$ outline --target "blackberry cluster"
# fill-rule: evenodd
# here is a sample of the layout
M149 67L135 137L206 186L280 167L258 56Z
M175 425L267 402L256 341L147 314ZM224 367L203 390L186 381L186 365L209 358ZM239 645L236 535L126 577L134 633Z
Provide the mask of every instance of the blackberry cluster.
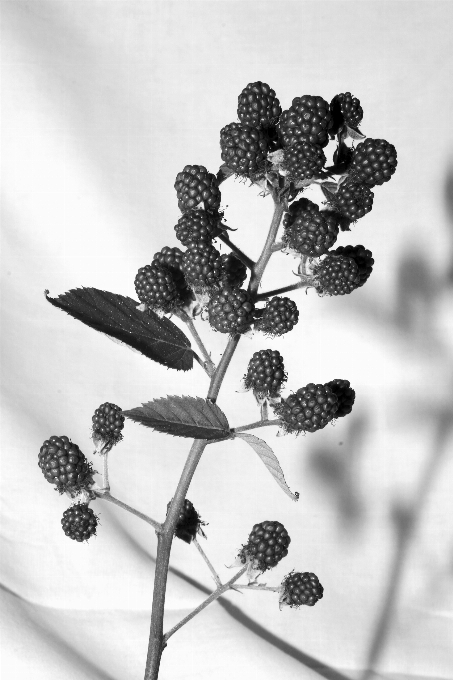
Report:
M247 277L247 268L245 264L234 255L234 253L221 255L221 265L222 269L221 284L222 287L229 287L233 288L240 287Z
M125 420L120 407L112 403L106 402L97 408L92 418L92 432L94 438L98 438L112 445L118 443L122 438L122 432Z
M359 279L357 287L361 287L368 279L372 272L374 261L371 251L367 249L362 245L353 246L350 245L346 246L340 246L331 252L339 255L348 257L354 260L358 268Z
M281 108L280 103L273 89L267 84L260 81L246 85L238 98L238 107L237 112L240 122L257 128L259 127L266 128L273 126L277 123L281 113Z
M338 407L334 417L344 417L350 413L355 400L355 392L353 388L352 389L348 380L335 379L325 384L332 390L338 400Z
M299 317L299 313L295 302L289 298L285 297L276 296L267 302L262 315L256 325L256 330L260 331L272 337L279 336L291 331L298 322Z
M324 590L317 577L314 573L306 572L290 572L284 579L281 585L280 608L284 605L297 608L302 605L313 606L323 597Z
M337 192L330 201L333 207L352 222L361 218L372 210L374 194L368 186L352 182L343 182L340 186Z
M203 292L212 290L219 286L223 271L222 268L222 262L219 251L211 245L202 242L190 246L183 255L182 265L182 269L187 282L195 292Z
M382 184L390 180L396 170L397 164L397 153L395 147L385 140L368 138L359 143L355 149L349 171L349 175L355 181L371 187Z
M360 124L363 118L363 110L358 99L352 96L351 92L347 92L336 95L332 100L330 104L330 108L333 119L333 125L331 131L332 134L337 134L339 131L345 124L353 128L357 128Z
M283 524L277 521L265 521L254 525L247 542L242 548L239 554L240 561L244 564L248 561L251 563L253 568L263 572L276 566L288 553L288 547L291 540Z
M324 428L335 416L338 406L338 398L328 385L315 384L310 383L285 399L279 404L273 406L275 411L282 421L283 426L286 432L292 433L307 432L314 432Z
M290 147L294 142L306 141L316 144L323 148L328 144L329 138L329 132L333 124L332 115L330 111L329 105L322 97L318 96L305 95L293 99L291 107L282 113L279 121L278 130L280 141L284 147Z
M77 503L66 510L63 514L61 522L62 528L66 536L78 542L87 541L91 536L96 535L96 531L98 524L98 518L90 507L85 503Z
M190 544L199 532L204 536L201 525L205 526L205 522L201 521L200 517L190 500L185 499L181 510L179 516L175 530L176 537ZM167 514L171 504L170 501L167 506Z
M216 176L209 172L204 166L196 165L186 165L182 172L178 173L174 186L177 194L179 208L183 213L197 208L199 204L203 202L205 210L217 212L219 208L221 199L221 195L218 182Z
M210 325L219 332L233 334L242 334L249 330L253 321L253 317L254 305L248 292L240 288L235 288L225 287L211 297L207 307Z
M319 257L324 254L326 254L336 241L339 230L337 217L331 212L320 212L318 206L311 204L313 206L306 210L298 209L291 213L285 215L284 222L284 233L282 239L285 246L301 254L311 257Z
M183 214L174 229L175 229L177 239L185 246L192 244L198 244L202 242L209 244L222 232L220 226L220 218L218 214L212 213L201 209L197 209Z
M173 247L165 246L158 252L154 254L152 263L156 263L167 268L171 273L174 282L180 299L182 303L187 302L191 296L191 292L188 286L182 269L183 253L178 247Z
M238 174L243 175L250 176L260 171L266 159L268 151L266 137L262 130L246 124L236 123L234 122L221 129L220 136L221 158L228 166Z
M80 490L88 488L93 484L93 472L92 467L77 445L70 440L67 436L53 436L44 442L40 449L38 464L48 482L54 484L60 493L67 491L74 495Z
M337 253L335 250L327 255L325 259L314 268L314 281L320 295L325 295L334 296L348 294L360 286L360 275L358 266L354 259Z
M151 264L139 269L135 278L135 289L138 297L141 302L146 304L152 309L157 309L167 313L175 309L181 302L181 297L171 271L166 267L155 261Z
M287 171L289 179L295 181L308 180L319 176L326 162L325 154L320 146L307 141L300 141L292 143L292 146L284 150L284 159L282 164L282 168Z
M276 350L269 350L261 350L254 353L248 365L247 373L244 377L244 385L247 390L253 389L254 393L260 396L265 397L277 398L283 385L287 378L284 368L283 356Z

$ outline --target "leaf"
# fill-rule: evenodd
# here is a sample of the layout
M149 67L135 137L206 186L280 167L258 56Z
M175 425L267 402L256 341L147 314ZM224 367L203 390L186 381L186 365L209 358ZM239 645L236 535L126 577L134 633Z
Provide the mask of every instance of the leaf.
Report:
M217 405L199 397L182 396L169 396L151 401L128 411L122 411L123 415L145 426L160 432L168 433L174 436L187 437L198 439L217 440L231 437L230 427L225 415Z
M165 366L179 370L190 370L193 365L193 354L189 340L175 324L165 317L161 318L150 310L143 312L138 309L139 303L131 298L93 288L83 288L73 289L55 298L49 297L49 291L45 291L46 299L54 306L64 311L94 329L107 335L112 338L125 344L149 358Z
M366 135L365 135L359 130L357 128L346 125L346 130L349 137L355 140L362 140L366 138Z
M329 202L331 202L334 197L334 193L328 189L325 185L326 184L333 184L331 183L325 183L321 185L321 189L324 195Z
M235 436L243 439L251 446L258 455L278 484L292 500L297 501L299 498L299 492L292 493L286 482L278 460L274 453L265 441L253 435L242 433L235 433Z
M222 164L219 168L217 175L217 180L219 185L220 184L231 176L235 174L235 171L225 164Z

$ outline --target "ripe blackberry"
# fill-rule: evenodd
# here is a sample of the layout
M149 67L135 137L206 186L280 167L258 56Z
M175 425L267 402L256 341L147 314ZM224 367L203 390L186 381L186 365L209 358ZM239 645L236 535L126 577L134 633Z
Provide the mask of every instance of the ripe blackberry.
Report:
M239 554L240 561L244 564L249 563L253 569L263 572L276 566L288 553L288 547L291 540L283 524L277 521L265 521L254 525L247 542L242 548Z
M346 246L340 246L331 252L351 258L354 260L358 267L359 275L359 281L356 287L361 287L368 279L371 274L373 268L374 260L372 256L372 252L361 245L354 246L350 245Z
M96 535L96 530L98 523L98 518L90 507L85 503L77 503L69 508L63 513L63 517L61 521L62 528L67 537L78 542L87 541L91 536Z
M246 124L236 123L234 122L221 129L220 136L221 158L228 166L238 174L249 176L258 172L263 166L267 156L267 143L265 134L262 130Z
M320 295L327 295L332 296L348 294L360 286L360 276L358 266L354 259L337 253L333 251L327 255L325 259L313 268L314 274L314 281Z
M273 89L267 84L260 81L248 84L242 91L238 98L238 108L237 112L240 122L257 128L260 127L267 128L275 125L278 121L281 111L280 103Z
M355 392L353 388L352 389L348 380L335 379L326 383L338 399L338 408L335 414L335 417L344 417L350 413L355 400Z
M328 385L315 384L310 383L273 407L278 416L281 418L284 430L289 433L312 432L322 429L334 418L338 407L338 398Z
M192 210L182 215L175 227L176 237L183 245L187 246L191 243L198 243L202 242L210 244L222 231L220 227L220 217L218 213L214 213L199 209L200 210Z
M336 241L339 232L338 221L335 215L325 212L320 212L317 205L311 204L315 207L305 211L300 209L297 211L296 216L290 215L288 219L284 220L284 231L282 239L285 246L301 254L311 257L319 257L324 254L326 254Z
M195 292L205 292L213 289L219 286L222 273L222 262L219 251L211 245L202 242L196 245L192 243L184 254L182 264L182 269L188 283Z
M349 171L350 178L355 181L371 187L382 184L390 180L396 169L397 165L397 153L395 147L385 140L368 138L359 143L355 149Z
M323 597L324 590L317 577L314 573L306 572L290 572L284 579L281 584L279 601L280 609L285 605L297 608L302 605L313 606Z
M248 366L247 373L244 377L244 387L249 390L252 389L257 396L276 398L280 395L280 391L287 378L284 368L283 358L277 350L272 350L268 349L255 352L249 362Z
M351 221L356 221L371 211L373 204L374 195L370 188L366 185L352 182L343 182L340 186L337 192L330 201L332 206Z
M306 141L294 142L291 147L284 150L284 158L282 168L287 171L289 179L294 181L307 180L319 176L326 162L325 154L320 146Z
M140 301L148 306L152 309L157 309L167 313L173 311L181 302L181 298L176 284L171 271L166 267L161 265L155 260L151 265L147 265L139 269L135 278L135 290Z
M203 202L205 210L216 212L220 206L221 194L216 176L208 171L204 166L196 165L186 165L182 172L178 173L174 186L177 194L179 210L184 213L196 208L199 204Z
M300 198L289 205L288 211L284 214L283 221L283 225L285 228L290 227L297 218L301 215L308 212L313 212L315 213L319 211L319 206L306 198Z
M221 283L222 287L229 287L233 288L241 286L247 277L247 266L232 253L221 255L222 271Z
M248 292L240 288L235 288L225 287L213 295L209 302L207 307L210 325L220 332L232 334L242 334L249 330L253 320L254 305Z
M120 406L107 402L97 408L92 418L92 435L95 443L99 442L101 446L110 448L117 443L123 438L122 431L124 427L125 418L122 414Z
M262 315L256 325L256 329L272 337L282 335L292 330L297 323L299 318L299 314L296 303L289 298L276 296L267 302Z
M278 129L281 142L284 147L290 147L293 143L301 141L307 141L320 146L323 148L328 144L329 138L328 133L332 126L332 115L329 108L329 104L320 96L303 95L305 96L293 98L291 107L282 113L279 122Z
M363 118L363 110L358 99L352 96L351 92L347 92L336 95L332 100L330 104L330 108L333 118L333 126L331 130L331 134L337 134L338 132L345 124L353 128L357 128L360 124Z
M204 536L204 533L201 528L201 525L205 526L205 522L201 521L200 517L193 505L188 499L185 499L184 503L180 512L175 531L175 536L189 544L195 538L198 533ZM167 506L167 514L170 507L171 503L170 501Z
M171 273L177 290L182 302L186 302L191 296L191 292L188 287L184 274L182 270L183 252L177 247L171 247L165 246L158 252L154 254L153 261L167 268Z
M92 467L77 445L70 440L67 436L53 436L44 442L40 449L38 464L48 482L54 484L60 493L67 491L72 495L76 495L78 491L89 488L93 483L93 472Z

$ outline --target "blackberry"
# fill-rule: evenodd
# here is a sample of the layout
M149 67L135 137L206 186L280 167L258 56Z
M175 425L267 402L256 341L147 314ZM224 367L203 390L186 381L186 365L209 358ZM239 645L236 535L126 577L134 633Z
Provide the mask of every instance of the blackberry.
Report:
M215 175L209 172L204 166L196 165L186 165L182 172L178 173L174 186L177 194L179 210L184 213L190 210L197 208L199 204L203 202L205 210L216 212L220 206L221 196L218 181Z
M289 433L312 432L322 429L334 418L338 407L338 398L328 385L310 383L285 399L279 404L273 406L274 410L281 419L284 430Z
M325 259L313 268L314 274L314 281L320 295L327 295L332 296L348 294L360 286L360 275L358 266L354 259L337 253L333 251L327 255Z
M220 227L220 217L218 213L213 213L201 209L197 210L192 210L182 215L175 227L176 237L183 245L187 246L191 243L198 243L202 242L210 244L222 231Z
M396 169L397 165L397 153L395 147L385 140L368 138L359 143L355 149L349 171L350 178L355 181L371 187L382 184L390 180Z
M253 569L263 572L276 566L288 553L288 547L291 540L283 524L277 521L265 521L254 525L247 542L242 548L239 553L239 557L242 564L250 563Z
M247 277L247 266L232 253L221 255L222 271L221 283L222 287L229 287L233 288L241 286Z
M63 514L61 522L62 528L66 536L78 542L88 541L91 536L96 535L96 529L98 525L98 518L90 507L85 503L77 503L66 510Z
M368 279L371 274L373 268L374 260L372 256L372 252L361 245L354 246L350 245L346 246L340 246L331 252L351 258L354 260L358 267L359 275L359 281L356 287L361 287Z
M323 597L324 590L317 577L314 573L306 572L290 572L284 579L281 584L279 601L280 609L285 605L297 608L302 605L313 606Z
M338 408L335 414L335 417L344 417L350 413L355 400L355 392L353 388L352 389L348 380L335 379L327 383L326 384L336 396L338 400Z
M333 126L331 130L331 134L337 134L344 125L345 124L353 128L358 128L363 118L363 110L358 99L352 96L351 92L347 92L336 95L332 100L330 104L330 108L333 119Z
M147 265L139 269L135 278L135 290L140 301L148 306L152 309L160 310L167 313L173 311L181 302L181 298L176 284L171 271L166 267L161 265L155 260L151 265Z
M190 544L197 534L198 533L204 536L204 533L201 528L201 525L205 526L205 522L201 521L200 517L193 505L188 499L185 499L184 503L180 512L178 520L176 525L175 532L176 537ZM171 504L170 501L167 506L167 514Z
M272 337L282 335L292 330L298 321L299 313L295 302L289 298L276 296L267 302L261 318L256 325L256 329Z
M273 89L267 84L260 81L248 84L242 91L238 98L238 108L237 112L240 122L257 128L260 127L267 128L275 125L278 121L281 111L280 103Z
M328 144L329 138L328 133L332 126L332 115L329 108L329 104L320 96L303 95L305 96L293 98L291 107L282 113L279 122L278 129L280 140L284 147L290 147L293 143L301 141L307 141L320 146L323 148Z
M167 268L171 273L179 296L183 302L187 301L191 296L191 292L188 288L186 279L182 270L183 252L177 247L171 247L165 246L158 252L154 254L153 261Z
M209 302L207 307L210 325L220 332L232 334L242 334L249 330L253 320L254 305L248 292L240 288L234 288L226 287L221 289L218 293L214 294Z
M244 385L247 390L253 389L254 393L261 397L267 397L276 398L280 395L280 391L287 378L284 368L283 358L277 350L272 350L268 349L255 352L249 362L248 366L247 373L244 377Z
M282 168L287 171L289 179L295 181L308 180L319 176L326 162L325 154L320 146L307 141L302 141L298 142L294 142L291 147L284 150L284 159L282 164Z
M53 436L44 442L40 449L38 464L48 482L54 484L60 493L68 491L73 496L77 494L80 490L89 488L93 483L93 472L92 467L77 445L70 440L67 436Z
M100 443L103 448L106 444L109 449L123 438L122 431L124 427L125 418L122 414L120 406L107 402L98 407L92 417L92 432L93 440Z
M219 286L222 273L222 262L219 251L211 245L202 242L198 244L191 244L184 254L182 264L182 269L188 283L194 291L198 293L211 290Z
M353 222L361 218L372 210L374 195L370 188L366 185L352 182L343 182L340 186L338 190L330 201L331 205L344 216Z
M290 203L288 210L284 215L283 220L283 224L284 228L290 227L299 216L304 214L308 212L313 212L315 213L319 211L319 206L306 198L301 198Z
M319 257L324 254L326 254L336 241L339 232L338 221L335 215L326 212L320 212L317 205L311 204L315 207L306 211L299 209L296 214L296 216L290 215L288 219L284 221L284 231L282 239L285 246L301 254L311 257Z
M263 131L250 125L233 122L221 129L220 136L221 158L227 165L238 174L249 176L258 172L263 166L267 156L267 144L266 137Z

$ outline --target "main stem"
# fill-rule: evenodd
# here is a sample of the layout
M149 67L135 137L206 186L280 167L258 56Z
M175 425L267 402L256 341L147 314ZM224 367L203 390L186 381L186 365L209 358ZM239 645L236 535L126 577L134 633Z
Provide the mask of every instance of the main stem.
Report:
M158 540L149 643L144 680L157 680L162 652L166 645L163 632L163 621L167 579L170 555L173 538L180 511L196 468L208 441L196 439L192 445L166 518L158 535ZM260 257L252 270L248 290L255 301L260 282L267 264L272 254L272 250L284 210L274 197L274 213L267 238ZM207 396L208 400L215 402L218 396L227 369L240 339L240 333L230 337L221 360L212 376Z

